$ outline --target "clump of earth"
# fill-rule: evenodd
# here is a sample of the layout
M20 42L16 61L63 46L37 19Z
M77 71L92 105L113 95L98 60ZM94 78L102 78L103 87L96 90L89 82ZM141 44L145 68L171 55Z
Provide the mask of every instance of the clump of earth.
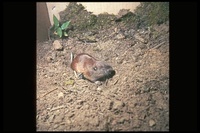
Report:
M138 29L137 26L130 22L135 15L127 10L121 9L118 15L102 14L96 16L84 9L84 7L75 3L71 3L66 9L60 13L62 23L67 20L71 20L71 26L68 31L69 37L61 39L51 36L50 40L37 43L37 113L36 119L37 121L37 131L169 131L169 24L168 22ZM116 73L112 78L100 85L81 79L76 78L70 66L70 56L71 52L76 55L80 53L87 53L100 60L107 62L112 66ZM74 13L78 17L72 17ZM106 20L102 23L101 19ZM86 18L83 23L83 18Z

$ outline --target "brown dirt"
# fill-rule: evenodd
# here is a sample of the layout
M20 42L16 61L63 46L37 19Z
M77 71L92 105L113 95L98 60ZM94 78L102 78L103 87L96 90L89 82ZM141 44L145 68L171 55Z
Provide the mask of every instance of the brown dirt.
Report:
M52 41L37 43L37 114L36 118L37 122L37 131L169 131L169 24L154 25L150 30L146 29L136 30L131 27L111 26L110 28L101 30L92 34L86 31L83 35L87 35L91 38L95 38L96 41L92 42L83 39L70 37L66 39L59 40L63 46L63 50L59 51L53 49ZM84 52L89 54L99 59L107 62L113 67L116 72L115 76L101 85L98 85L82 79L76 79L74 74L70 67L70 53L72 52L76 54Z

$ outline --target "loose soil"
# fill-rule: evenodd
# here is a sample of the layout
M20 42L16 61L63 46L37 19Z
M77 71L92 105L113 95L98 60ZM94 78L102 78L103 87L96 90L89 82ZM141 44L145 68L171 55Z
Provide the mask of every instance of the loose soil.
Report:
M37 43L37 114L36 118L37 122L37 131L169 131L169 23L159 25L155 25L150 28L136 30L133 25L123 26L119 24L115 24L111 25L105 29L88 31L89 30L82 31L75 36L62 39L56 39L62 44L63 50L55 50L53 44L55 40L51 40ZM112 66L116 73L112 78L104 82L100 85L81 79L77 79L70 67L70 56L71 52L76 55L83 52L87 53L100 60L107 62Z

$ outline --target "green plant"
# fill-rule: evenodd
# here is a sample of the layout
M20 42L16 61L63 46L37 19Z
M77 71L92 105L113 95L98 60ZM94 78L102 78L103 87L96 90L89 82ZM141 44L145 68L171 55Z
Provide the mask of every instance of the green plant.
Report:
M53 15L53 19L54 25L53 26L54 34L58 35L60 38L64 36L62 35L67 36L69 35L67 33L66 30L68 27L70 23L70 21L67 21L61 25L55 15Z

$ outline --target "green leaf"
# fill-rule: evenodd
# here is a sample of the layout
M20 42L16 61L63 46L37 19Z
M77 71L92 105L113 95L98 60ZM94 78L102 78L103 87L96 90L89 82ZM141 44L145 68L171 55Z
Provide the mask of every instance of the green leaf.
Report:
M69 35L65 32L64 31L64 36L68 36Z
M63 23L61 27L62 30L64 30L69 26L70 22L71 21L66 21L68 22Z
M55 27L56 30L59 26L59 22L55 15L53 15L53 19Z
M61 39L62 36L62 31L60 27L57 29L57 33Z
M59 27L60 26L55 26L54 24L54 31L56 31Z

